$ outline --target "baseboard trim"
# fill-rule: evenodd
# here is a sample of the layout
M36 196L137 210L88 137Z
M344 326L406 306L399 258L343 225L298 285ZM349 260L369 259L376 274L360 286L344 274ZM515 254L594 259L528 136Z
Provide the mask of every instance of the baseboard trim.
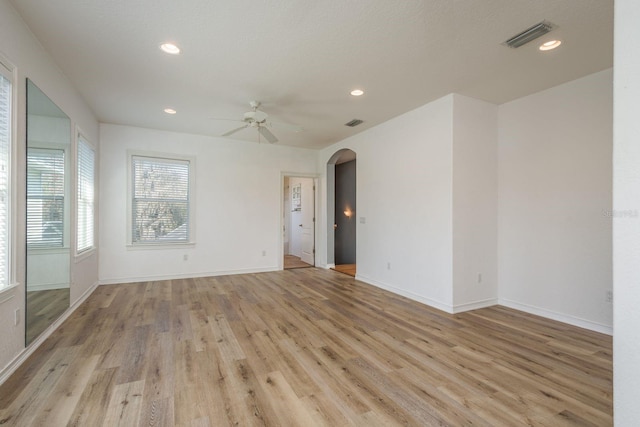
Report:
M498 298L490 298L488 299L456 305L453 308L453 314L455 314L473 310L485 308L492 306L498 305Z
M454 309L451 305L416 294L376 280L368 278L368 277L356 274L355 279L371 285L405 297L445 312L450 314L454 314Z
M57 319L35 339L32 343L16 355L0 372L0 385L2 385L38 348L78 307L94 292L98 285L98 282L96 282L86 290L76 302L75 302Z
M171 280L208 277L222 276L229 275L248 274L281 271L278 267L267 267L269 268L247 269L233 270L209 272L189 273L170 275L145 276L129 277L106 279L99 279L99 285L106 285L128 283L146 282L153 281Z
M34 291L38 291L55 290L69 288L69 283L54 283L50 284L29 285L28 292Z
M503 306L535 315L554 320L571 325L597 332L613 336L613 327L573 316L556 312L546 309L529 305L506 299L500 298L498 301L499 305Z

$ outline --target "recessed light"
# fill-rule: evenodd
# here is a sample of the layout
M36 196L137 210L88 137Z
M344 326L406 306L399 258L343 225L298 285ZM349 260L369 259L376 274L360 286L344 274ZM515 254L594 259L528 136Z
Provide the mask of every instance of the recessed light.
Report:
M172 115L177 113L178 112L174 109L170 108L165 108L164 111L165 113L170 114Z
M539 50L544 51L546 51L554 49L561 45L562 42L559 40L552 40L542 44L539 48Z
M170 43L164 43L160 45L160 49L169 54L177 55L181 52L180 48L174 44Z
M360 89L355 89L350 92L350 94L353 96L360 96L364 94L364 91Z

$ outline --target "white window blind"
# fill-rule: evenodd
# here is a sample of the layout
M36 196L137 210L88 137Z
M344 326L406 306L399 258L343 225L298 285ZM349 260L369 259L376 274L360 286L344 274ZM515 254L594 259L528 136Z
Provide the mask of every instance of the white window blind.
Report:
M77 252L79 253L90 249L94 247L94 199L95 177L95 153L92 147L84 139L80 134L78 139L77 180Z
M186 160L170 159L140 156L132 156L132 243L156 243L189 242L189 184L190 162Z
M64 149L27 148L27 155L27 245L28 249L63 247L64 243L63 237L64 223Z
M9 182L9 171L11 136L11 92L12 86L9 78L9 74L4 75L4 67L0 64L0 94L0 289L9 285L9 235L10 231L9 216L10 191Z

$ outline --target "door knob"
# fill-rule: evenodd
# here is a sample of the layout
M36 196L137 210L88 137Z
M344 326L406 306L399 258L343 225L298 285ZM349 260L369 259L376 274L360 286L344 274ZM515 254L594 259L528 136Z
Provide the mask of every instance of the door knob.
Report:
M304 224L299 224L299 227L302 227L303 225Z

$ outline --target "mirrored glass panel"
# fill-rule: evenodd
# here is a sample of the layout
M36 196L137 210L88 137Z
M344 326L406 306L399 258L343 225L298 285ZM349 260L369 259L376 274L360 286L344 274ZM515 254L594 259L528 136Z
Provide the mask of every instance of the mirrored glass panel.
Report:
M27 346L70 306L70 170L71 126L69 117L59 108L31 81L27 79L27 175L27 199L26 238L27 242L26 283L26 340Z

